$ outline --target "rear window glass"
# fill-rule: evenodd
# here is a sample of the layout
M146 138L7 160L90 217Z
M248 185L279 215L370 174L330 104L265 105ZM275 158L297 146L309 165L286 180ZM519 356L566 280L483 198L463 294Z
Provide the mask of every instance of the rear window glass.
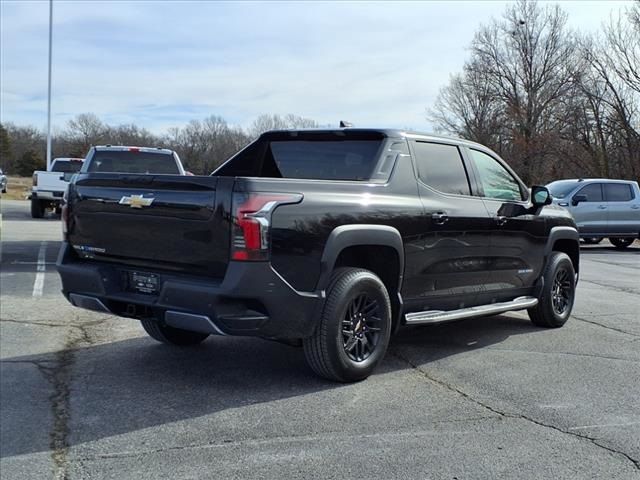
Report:
M145 174L180 174L177 164L172 154L162 153L139 152L127 151L96 151L93 156L88 167L88 172L107 172L122 173Z
M347 140L334 142L326 141L276 141L270 142L270 149L265 158L265 164L273 162L273 176L285 178L303 178L333 180L368 180L371 176L376 163L380 142L372 141Z
M367 181L378 175L373 173L380 157L382 138L360 139L336 139L336 135L316 135L317 138L263 139L252 144L212 174L222 176L255 176L269 178L290 178L328 180Z
M53 162L51 167L51 171L55 172L70 173L75 173L79 172L84 162L80 161L57 160Z

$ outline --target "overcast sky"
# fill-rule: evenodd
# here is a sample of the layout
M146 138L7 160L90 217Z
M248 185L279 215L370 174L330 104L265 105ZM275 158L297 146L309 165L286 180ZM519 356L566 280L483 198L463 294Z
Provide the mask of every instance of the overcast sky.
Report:
M107 123L134 123L156 132L213 114L222 116L230 123L247 127L260 113L291 113L312 118L323 124L335 124L343 118L359 126L382 126L432 130L424 114L452 73L459 72L468 55L468 47L478 26L501 14L509 1L473 2L292 2L148 1L54 1L53 79L52 116L54 126L62 127L68 119L82 112L94 112ZM48 1L0 0L1 96L0 121L46 127L48 21ZM613 13L631 2L571 0L558 3L568 12L570 27L594 31Z

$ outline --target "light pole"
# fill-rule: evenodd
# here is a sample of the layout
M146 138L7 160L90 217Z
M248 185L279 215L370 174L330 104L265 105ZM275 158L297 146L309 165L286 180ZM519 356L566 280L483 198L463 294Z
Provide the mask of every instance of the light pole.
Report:
M47 114L48 118L47 123L47 145L46 160L47 170L49 170L51 163L51 95L52 73L52 22L53 0L49 0L49 43L48 66L48 110Z

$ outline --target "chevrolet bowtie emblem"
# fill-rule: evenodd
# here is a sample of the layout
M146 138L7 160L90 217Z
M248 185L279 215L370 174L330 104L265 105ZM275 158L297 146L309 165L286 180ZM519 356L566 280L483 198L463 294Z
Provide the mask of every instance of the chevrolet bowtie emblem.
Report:
M123 196L118 203L124 205L128 205L132 208L140 208L150 206L153 202L155 198L143 198L143 195L133 195L129 196Z

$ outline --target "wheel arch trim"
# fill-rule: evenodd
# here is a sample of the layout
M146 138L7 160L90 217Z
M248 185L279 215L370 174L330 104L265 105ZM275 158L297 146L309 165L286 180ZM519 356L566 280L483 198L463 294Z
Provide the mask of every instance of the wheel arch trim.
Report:
M341 252L348 247L361 246L384 246L393 248L397 253L399 262L398 293L401 289L404 272L404 250L402 238L398 230L389 226L369 224L359 224L355 225L343 225L335 228L328 237L321 258L321 271L317 285L317 290L326 290L337 259Z
M579 260L580 238L579 232L575 228L567 226L556 226L551 229L545 248L545 269L550 255L554 251L553 249L554 245L560 240L567 240L575 242L577 254L575 260L574 268L578 273L579 269Z

